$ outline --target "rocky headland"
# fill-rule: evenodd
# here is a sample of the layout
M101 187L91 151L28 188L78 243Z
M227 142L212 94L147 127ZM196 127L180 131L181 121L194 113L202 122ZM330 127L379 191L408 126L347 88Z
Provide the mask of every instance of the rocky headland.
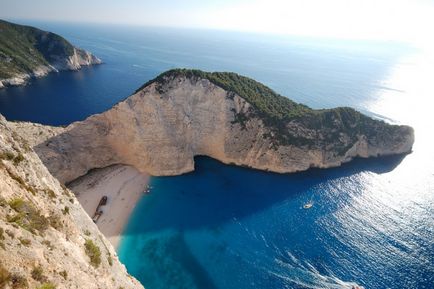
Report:
M78 70L83 66L98 64L102 63L100 59L85 50L75 47L65 39L59 35L32 27L15 24L6 21L0 20L0 87L23 85L27 83L30 79L42 77L51 72L56 72L64 70Z
M106 167L115 164L131 165L139 170L156 176L181 174L194 170L194 157L201 155L208 156L225 163L282 173L288 173L306 170L313 167L320 168L336 167L357 157L367 158L411 152L415 134L410 126L393 125L366 116L353 109L344 107L332 109L315 110L277 94L269 88L251 79L232 73L210 73L197 70L177 70L169 71L148 82L135 93L109 110L68 126L55 136L35 146L35 150L52 174L65 183L84 175L91 169Z

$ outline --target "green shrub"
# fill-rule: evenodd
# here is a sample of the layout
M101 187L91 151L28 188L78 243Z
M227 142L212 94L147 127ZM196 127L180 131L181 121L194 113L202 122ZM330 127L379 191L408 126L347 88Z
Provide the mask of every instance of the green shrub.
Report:
M38 289L55 289L56 287L53 283L49 282L48 283L44 283L40 286L36 288Z
M25 239L19 238L20 243L25 246L27 247L31 245L31 240L29 239Z
M4 152L0 153L0 159L9 160L13 160L14 158L14 154L12 152L6 151L8 152Z
M10 174L11 178L13 179L21 185L25 186L25 183L23 179L19 176L14 174Z
M65 206L63 210L62 211L62 212L64 215L69 214L69 207Z
M9 204L16 212L16 214L7 216L7 221L16 225L33 233L40 232L44 232L48 227L49 223L47 219L43 216L40 213L32 204L19 198L17 198L10 201Z
M64 270L58 273L66 280L68 275L66 271L67 270Z
M85 251L87 255L88 255L90 259L90 263L96 268L100 265L101 261L101 253L100 249L92 240L88 239L85 242Z
M43 273L43 270L41 266L37 266L32 269L31 274L32 278L37 281L42 282L46 280L46 278Z
M48 247L48 249L52 250L54 247L49 240L43 240L41 243Z
M25 203L25 201L23 199L19 198L15 198L10 201L9 202L9 206L14 210L18 212L24 207Z
M17 289L28 288L28 283L25 277L16 273L13 273L10 278L10 282L12 286L10 286L14 289Z
M46 189L44 190L47 195L52 199L54 199L56 196L55 192L52 190L50 189Z
M48 218L48 219L50 226L59 231L63 228L63 223L60 216L53 215Z
M14 164L17 165L22 161L24 160L24 156L20 153L13 159Z

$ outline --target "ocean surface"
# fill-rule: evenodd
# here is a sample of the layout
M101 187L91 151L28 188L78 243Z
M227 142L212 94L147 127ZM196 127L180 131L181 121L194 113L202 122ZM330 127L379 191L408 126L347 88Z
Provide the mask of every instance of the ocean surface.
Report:
M327 40L297 37L283 37L215 31L31 22L27 23L61 34L77 45L89 50L102 59L106 64L85 68L78 72L53 73L26 86L0 90L0 112L9 119L34 121L54 125L64 125L104 110L126 97L145 82L170 68L185 67L216 71L232 71L257 79L284 95L315 108L349 106L392 123L409 124L415 128L416 140L412 153L406 156L354 161L339 168L282 175L225 165L205 157L196 158L196 172L174 177L153 177L151 181L152 191L140 200L125 231L118 253L130 273L141 281L147 289L208 288L212 289L249 288L349 288L357 284L366 288L434 288L434 137L431 129L434 124L432 79L434 58L423 50L396 43ZM309 210L302 207L307 203L314 204Z

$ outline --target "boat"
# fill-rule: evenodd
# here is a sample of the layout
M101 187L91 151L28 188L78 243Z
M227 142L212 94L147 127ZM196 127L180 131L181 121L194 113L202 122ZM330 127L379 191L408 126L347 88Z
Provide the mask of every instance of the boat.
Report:
M149 186L148 185L144 193L147 194L149 194L151 191L151 187Z
M99 207L102 206L106 205L107 203L108 196L107 198L107 196L103 196L100 201L97 208L97 211Z
M96 223L103 213L102 209L101 211L100 208L101 206L105 206L107 203L108 198L107 196L103 196L100 201L95 211L94 215L92 219L94 223Z
M94 223L97 223L98 219L100 218L103 213L103 211L101 210L97 211L96 211L92 219Z
M313 206L313 202L309 202L303 205L304 210L305 209L309 209Z

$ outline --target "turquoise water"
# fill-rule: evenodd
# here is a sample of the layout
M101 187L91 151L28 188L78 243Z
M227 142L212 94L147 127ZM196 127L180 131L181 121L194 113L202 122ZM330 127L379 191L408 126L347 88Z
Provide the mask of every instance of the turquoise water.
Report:
M31 120L51 124L66 124L103 110L122 99L146 81L166 69L176 67L196 67L201 69L235 71L262 81L280 93L316 108L348 105L391 122L410 124L416 129L416 141L413 152L409 156L356 161L337 169L316 170L290 175L280 175L224 165L208 158L196 158L196 172L176 177L155 177L151 179L152 192L141 199L132 216L119 249L119 255L130 273L140 280L147 289L191 288L350 288L354 283L370 288L434 288L434 142L431 126L434 122L431 99L434 92L431 77L434 73L432 60L420 52L398 44L320 40L301 38L285 38L210 31L91 26L76 26L52 23L34 23L44 28L60 33L77 44L92 51L107 63L72 73L52 74L25 87L0 90L0 112L11 119ZM313 207L307 210L302 205L312 201Z
M422 248L432 241L433 229L427 231L426 225L432 220L427 211L425 216L415 216L410 212L394 212L395 203L385 206L365 189L373 185L376 189L375 194L386 194L400 183L386 181L386 175L400 164L402 156L378 160L360 160L338 169L318 170L291 175L280 175L224 165L207 158L196 159L196 172L181 176L153 178L151 184L154 188L151 194L143 198L137 206L125 234L119 254L132 274L140 279L147 288L344 288L356 282L370 288L431 288L433 283L432 264L433 252L428 248L415 254L415 247ZM307 211L302 205L312 201L313 207ZM397 228L388 228L391 222ZM432 210L422 206L421 210Z

